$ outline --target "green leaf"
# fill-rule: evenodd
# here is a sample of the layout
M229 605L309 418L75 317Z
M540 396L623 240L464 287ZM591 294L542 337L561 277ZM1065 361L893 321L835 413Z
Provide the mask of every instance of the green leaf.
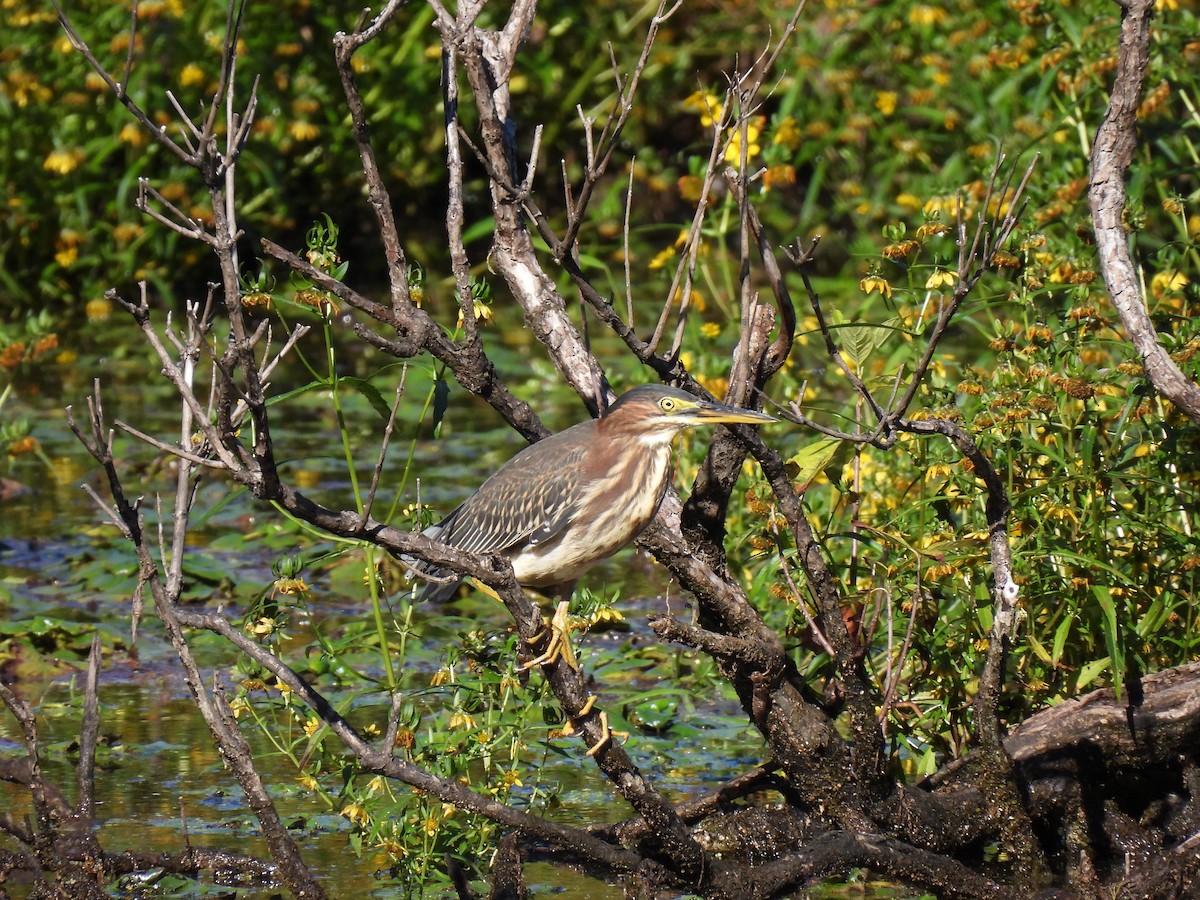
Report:
M1047 664L1053 666L1055 662L1051 655L1031 631L1028 635L1029 646L1037 657Z
M889 337L891 330L883 326L854 324L844 326L839 329L838 340L843 353L853 364L856 370L861 371L867 360Z
M1057 666L1062 657L1063 652L1067 639L1071 632L1074 621L1073 617L1067 615L1056 629L1052 647L1052 663Z
M637 704L631 709L626 710L626 716L629 722L640 730L651 733L660 733L669 729L677 717L679 710L679 704L676 698L668 696L661 696Z
M1100 659L1090 662L1081 667L1079 675L1076 684L1076 690L1081 691L1089 685L1106 669L1110 667L1110 657L1105 657Z
M853 444L832 437L822 436L808 443L786 461L789 474L794 482L801 487L807 487L820 472L825 472L831 483L838 484L841 479L841 470L849 454L853 452Z
M365 379L350 376L340 378L341 383L348 385L363 395L379 415L386 421L391 418L392 409L375 386Z
M1094 585L1092 589L1104 614L1101 623L1105 644L1112 662L1112 677L1114 690L1118 697L1122 694L1124 672L1126 671L1124 655L1115 606L1110 590L1104 586Z

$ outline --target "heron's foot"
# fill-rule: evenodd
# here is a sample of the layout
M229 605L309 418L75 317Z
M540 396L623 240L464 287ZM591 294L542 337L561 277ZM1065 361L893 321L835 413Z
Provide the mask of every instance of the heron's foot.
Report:
M598 717L602 731L601 737L586 751L585 756L592 757L607 745L612 739L613 733L610 728L607 713L601 710Z
M550 635L545 648L540 655L524 664L520 670L525 671L537 666L554 663L560 659L573 670L580 671L580 667L570 640L570 630L572 626L570 621L568 600L558 603L555 613L548 623ZM543 630L526 642L531 644L540 641L547 633Z
M584 704L576 714L569 719L566 726L562 731L562 736L569 736L578 732L582 721L593 709L597 699L595 695L589 695ZM585 755L589 757L593 756L606 746L611 740L614 734L610 728L607 713L601 710L598 717L602 733L599 739L589 747Z

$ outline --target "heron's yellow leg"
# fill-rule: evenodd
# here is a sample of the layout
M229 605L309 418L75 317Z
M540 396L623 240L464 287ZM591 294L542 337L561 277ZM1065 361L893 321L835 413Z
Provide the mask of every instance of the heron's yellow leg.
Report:
M558 604L554 615L549 622L550 636L545 649L540 655L524 664L520 669L524 671L540 665L549 664L561 659L571 668L579 672L580 668L569 635L571 626L569 614L569 602L564 600ZM533 638L540 639L544 631Z
M599 722L602 732L600 738L590 746L586 753L588 757L593 756L606 746L615 737L628 738L629 732L612 731L609 722L607 712L601 711L598 715ZM575 734L579 731L581 720L593 710L597 699L595 695L589 695L582 707L575 715L569 718L560 733L561 737L567 737Z
M613 734L609 726L607 713L602 710L599 714L599 718L602 734L598 741L587 750L585 756L589 757L593 756L611 741ZM590 707L590 701L594 700L594 697L589 698L589 709Z

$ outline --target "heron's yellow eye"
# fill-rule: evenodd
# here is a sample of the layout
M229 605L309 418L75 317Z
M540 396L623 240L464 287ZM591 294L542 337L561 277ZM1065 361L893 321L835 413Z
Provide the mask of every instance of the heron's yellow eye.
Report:
M677 404L674 398L668 397L663 397L659 403L660 409L666 412L670 412L674 410Z

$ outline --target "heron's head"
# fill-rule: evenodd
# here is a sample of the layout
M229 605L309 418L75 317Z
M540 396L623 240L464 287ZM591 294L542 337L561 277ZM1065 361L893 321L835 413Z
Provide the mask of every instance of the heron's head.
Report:
M645 385L633 389L622 395L605 416L605 430L612 440L647 441L653 442L664 437L668 440L685 428L709 424L734 423L759 424L778 421L769 415L699 399L677 388L659 385Z

